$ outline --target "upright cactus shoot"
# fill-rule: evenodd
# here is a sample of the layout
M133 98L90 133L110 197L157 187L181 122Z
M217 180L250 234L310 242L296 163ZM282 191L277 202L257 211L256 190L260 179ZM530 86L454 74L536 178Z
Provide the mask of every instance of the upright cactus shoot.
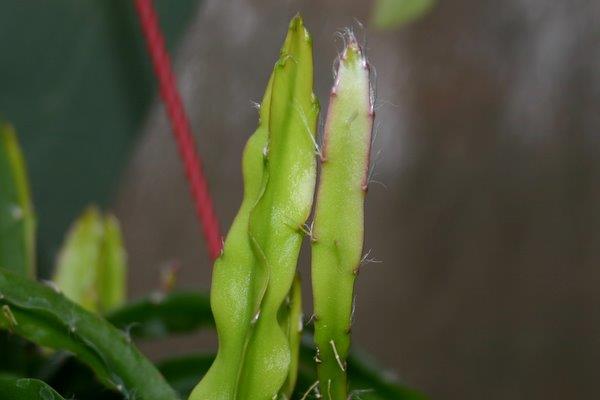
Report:
M374 113L369 68L364 54L352 33L346 33L346 47L340 58L334 85L331 91L321 154L321 169L312 234L312 282L314 301L315 340L317 348L316 358L320 391L323 398L329 400L346 400L348 396L346 369L346 360L349 350L355 279L360 265L363 246L364 226L364 203L368 182L368 173Z
M268 270L269 281L249 344L239 390L239 399L277 399L287 378L292 362L292 358L288 334L280 325L280 313L288 296L294 280L299 252L304 237L305 225L312 207L316 176L315 138L319 105L313 93L313 73L312 40L299 15L291 21L285 43L273 73L268 147L266 151L266 186L250 215L249 233L258 261Z
M293 389L298 356L299 334L297 330L301 304L298 283L292 289L305 223L311 211L316 176L315 139L318 105L312 91L312 43L300 17L296 16L290 23L289 29L260 108L260 122L257 131L249 140L244 153L243 168L245 191L242 205L225 242L223 253L215 263L211 295L211 305L216 322L219 339L219 350L216 360L207 374L192 393L190 400L273 399L280 395L287 396Z
M222 253L214 264L211 291L211 307L217 328L219 347L216 359L206 375L193 391L190 400L214 399L237 399L237 390L253 320L262 300L268 279L265 269L259 264L252 250L248 230L249 215L261 192L261 188L264 183L264 151L268 142L270 104L272 81L271 77L260 106L259 123L255 132L248 140L243 154L242 169L244 184L244 194L240 208L226 238Z

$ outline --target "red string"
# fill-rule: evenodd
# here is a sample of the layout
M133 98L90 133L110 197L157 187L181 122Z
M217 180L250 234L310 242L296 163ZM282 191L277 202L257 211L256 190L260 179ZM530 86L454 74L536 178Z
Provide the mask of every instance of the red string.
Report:
M222 240L217 219L209 192L207 183L203 173L202 164L185 110L177 88L171 65L170 59L165 47L165 42L159 24L152 0L134 0L136 9L147 44L147 48L153 64L155 74L158 80L160 94L165 105L172 129L185 170L194 202L196 211L202 227L205 240L211 259L215 259L219 256L222 245Z

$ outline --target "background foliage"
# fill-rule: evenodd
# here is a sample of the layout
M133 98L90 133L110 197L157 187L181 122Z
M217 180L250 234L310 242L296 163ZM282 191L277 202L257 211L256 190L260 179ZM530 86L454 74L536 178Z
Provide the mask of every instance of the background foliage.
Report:
M3 118L11 122L17 130L28 163L38 217L40 272L46 277L67 225L92 201L106 206L116 188L116 184L140 130L140 125L153 97L155 85L131 1L113 0L66 0L40 1L5 0L0 3L0 52L3 56L0 65L0 112ZM156 4L169 49L173 50L198 4L198 0L156 0Z

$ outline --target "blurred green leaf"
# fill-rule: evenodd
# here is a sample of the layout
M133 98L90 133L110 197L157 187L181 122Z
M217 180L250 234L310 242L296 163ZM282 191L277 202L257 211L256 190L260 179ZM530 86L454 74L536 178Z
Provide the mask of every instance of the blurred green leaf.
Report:
M60 253L53 281L66 297L87 309L94 312L98 312L97 301L98 294L97 292L98 266L100 260L101 244L103 233L103 226L100 214L96 208L89 208L76 221L71 228Z
M65 400L55 390L42 381L34 379L18 378L0 378L0 392L2 395L2 400Z
M167 295L156 294L136 301L116 310L108 315L107 319L116 326L126 331L133 337L148 338L160 338L176 333L188 333L202 328L215 326L210 307L210 301L207 295L193 292L175 292Z
M32 277L35 275L35 224L33 208L31 202L29 184L27 178L27 171L16 135L11 126L0 121L0 268L4 268L14 272Z
M99 309L102 314L121 306L124 304L126 297L126 277L127 273L126 258L126 252L124 247L122 235L119 223L115 216L111 215L107 215L104 219L104 237L101 245L99 269L98 272L98 303Z
M413 21L421 17L431 10L436 3L436 0L377 0L373 14L373 20L376 26L382 29L396 28L400 26Z
M0 269L0 328L10 331L41 346L70 351L91 368L105 385L121 393L128 398L135 394L136 398L151 400L173 400L179 398L150 361L145 358L130 341L129 337L96 315L85 310L62 295L49 287Z
M0 115L12 122L18 131L29 168L34 200L39 217L39 268L42 275L47 277L62 237L68 225L87 204L95 202L105 207L113 194L118 179L139 132L142 120L154 96L154 78L131 1L117 0L60 0L46 1L24 0L2 0L0 4ZM187 23L194 15L198 0L154 0L168 47L172 52Z
M103 217L96 207L89 207L74 223L67 236L60 252L53 280L59 289L71 300L91 311L103 314L123 304L126 294L126 256L119 225L115 217L111 215Z

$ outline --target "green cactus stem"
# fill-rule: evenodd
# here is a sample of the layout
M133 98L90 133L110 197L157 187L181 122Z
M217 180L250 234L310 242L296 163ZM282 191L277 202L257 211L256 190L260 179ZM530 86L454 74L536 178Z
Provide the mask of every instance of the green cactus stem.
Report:
M299 356L304 324L303 319L301 285L300 276L297 274L292 286L290 293L286 302L286 306L282 310L283 317L279 319L282 321L282 328L287 331L291 354L291 361L287 380L281 392L282 396L286 399L291 399L296 384L299 365Z
M267 145L272 81L272 77L267 86L260 108L258 128L248 141L244 151L242 166L244 181L244 195L241 206L226 238L222 253L214 265L211 289L211 305L217 329L219 344L217 356L209 371L191 394L190 400L201 400L205 399L226 400L235 399L253 319L256 314L265 291L268 278L266 270L256 259L248 235L248 224L250 213L260 195L264 181L264 152Z
M340 58L335 82L330 95L330 102L326 120L321 160L321 173L312 232L312 282L314 301L315 339L317 350L316 360L321 394L325 400L348 400L346 364L350 343L350 334L355 282L361 260L364 230L364 204L368 181L368 172L373 122L374 116L368 64L362 50L352 34L346 35L347 44Z
M266 185L263 193L250 215L249 231L254 251L259 261L269 273L268 286L256 317L254 329L249 344L238 393L239 399L271 400L278 397L287 379L292 361L289 338L279 322L280 311L291 289L295 274L298 257L305 230L304 226L311 210L316 177L315 136L319 105L312 91L313 79L312 40L300 17L296 16L291 22L282 52L274 70L270 117L269 141L266 153Z

